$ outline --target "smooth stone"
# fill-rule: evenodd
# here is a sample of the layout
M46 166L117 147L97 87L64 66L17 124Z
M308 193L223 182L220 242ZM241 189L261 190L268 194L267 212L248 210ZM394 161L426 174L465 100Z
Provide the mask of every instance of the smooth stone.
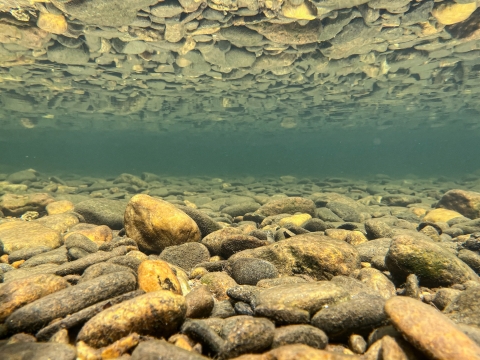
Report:
M242 231L240 229L229 227L228 227L215 231L211 233L202 239L201 243L207 247L209 251L212 256L220 255L222 247L222 243L231 236L242 235Z
M167 247L181 244L189 242L199 242L201 234L199 229L195 222L187 215L173 205L165 201L153 198L147 195L139 194L131 198L125 211L125 228L127 236L135 240L142 249L153 252L160 252Z
M313 326L305 324L299 325L291 325L275 328L274 338L272 344L272 348L277 348L285 345L296 344L303 344L318 349L324 349L328 343L328 337L323 331Z
M376 269L372 268L365 268L360 270L359 274L357 275L357 279L361 281L362 283L378 292L378 294L386 300L396 295L396 289L394 284L380 271Z
M176 275L167 262L159 260L146 260L141 263L138 269L138 280L139 288L147 292L155 292L161 290L166 290L178 295L182 295L181 285Z
M225 319L237 315L233 306L230 300L222 300L220 301L216 301L210 315L210 318L218 318Z
M385 304L385 299L378 295L361 293L352 297L349 301L330 305L318 311L313 317L311 321L312 325L322 330L331 338L345 338L354 333L359 334L367 334L375 328L385 324L388 320L383 309Z
M356 245L356 248L359 253L361 262L371 262L376 257L385 257L389 250L392 240L393 239L387 238L380 238L382 239L371 240L366 243L361 243L363 244Z
M152 360L156 359L175 360L204 360L209 359L193 351L188 351L179 347L169 343L163 340L149 340L140 343L135 349L132 353L131 360Z
M365 222L365 229L367 233L367 237L370 239L388 238L389 237L393 236L393 232L390 226L384 222L379 219L370 219Z
M46 216L35 220L35 223L38 223L53 230L63 233L69 230L73 227L79 223L78 216L72 213L61 213L63 214L58 214Z
M254 212L259 209L261 205L255 202L243 202L245 203L241 203L232 205L222 208L221 212L229 215L233 217L240 216L242 216L248 213Z
M74 211L75 206L71 201L65 200L60 200L58 201L52 202L47 205L45 209L46 209L48 216L53 215L65 213L72 211Z
M478 192L469 191L457 189L453 189L445 193L439 201L436 206L438 208L444 208L450 210L456 211L466 217L471 219L480 218L480 193Z
M261 259L249 258L240 258L229 262L227 271L236 282L241 285L256 285L260 281L264 279L278 278L278 272L274 265L267 261Z
M325 236L313 233L294 236L290 239L282 240L273 244L254 249L242 251L233 255L229 260L233 261L239 258L259 258L273 263L281 276L290 276L296 274L302 274L307 275L316 280L328 280L337 275L349 275L355 270L360 268L360 258L358 252L355 247L343 241L335 240Z
M27 260L32 257L52 250L52 248L47 246L37 246L39 247L26 248L19 250L13 252L9 254L8 258L11 263L21 260Z
M187 206L177 205L178 208L184 212L191 218L195 221L200 230L202 239L208 235L213 232L221 229L221 226L209 216L201 211L192 208Z
M307 360L361 360L363 357L352 355L347 355L337 352L328 351L314 348L303 344L294 344L290 345L285 345L269 351L263 354L261 358L238 358L235 360L260 360L267 359L286 360L290 359Z
M32 169L27 169L29 170L24 170L12 173L6 177L6 181L7 181L13 184L19 184L25 181L30 181L32 182L37 180L37 176L38 176L36 171Z
M114 297L123 293L135 290L136 284L136 277L130 273L124 272L105 275L78 285L72 286L43 297L13 312L6 320L6 324L10 333L27 332L32 333L37 331L48 324L54 319L61 318L78 311L100 301Z
M124 216L126 207L126 203L122 201L105 199L93 199L80 202L75 205L75 211L84 217L85 221L90 224L101 225L105 225L114 230L119 230L123 228Z
M458 217L462 217L463 215L458 212L455 211L442 208L437 208L439 209L434 209L430 211L424 216L422 220L425 222L447 222L453 219Z
M84 250L89 253L94 253L98 251L99 247L95 242L91 240L87 237L79 233L74 233L68 237L65 241L65 245L67 249L74 247L80 248Z
M0 302L2 305L0 308L0 323L2 323L16 310L43 297L68 287L69 285L67 281L63 278L58 276L45 274L38 275L35 275L28 278L12 281L0 287Z
M2 346L0 347L0 351L2 360L18 360L20 359L37 360L53 359L58 360L75 360L77 357L77 353L74 346L65 344L49 343L21 342Z
M47 49L47 54L48 60L55 63L71 65L83 65L88 63L90 57L86 46L81 46L77 48L69 48L61 45L57 43L57 44Z
M135 275L133 271L128 267L106 262L102 262L100 263L94 264L86 268L78 282L79 283L85 282L99 277L103 275L119 272L130 272Z
M256 212L261 215L268 216L276 215L281 214L294 214L298 212L310 214L313 217L315 214L315 205L313 201L309 199L298 197L289 197L284 199L273 200L260 207Z
M420 285L430 287L446 287L456 284L463 283L470 280L479 281L478 275L469 267L457 257L449 251L431 240L425 240L405 235L398 235L393 240L385 260L388 269L396 281L403 283L409 274L415 274L419 279Z
M162 290L145 294L123 302L106 309L89 320L82 328L77 337L77 341L83 341L90 346L97 348L108 345L133 332L143 335L169 336L176 332L183 322L187 309L184 296L174 294L169 291Z
M460 323L480 327L480 287L472 287L460 293L452 298L450 303L446 307L443 313L456 323Z
M35 267L39 265L51 263L52 264L56 264L60 265L68 261L66 248L63 246L56 249L52 250L48 252L42 253L34 256L25 261L19 268L30 268Z
M471 339L456 327L452 321L432 307L422 303L421 301L405 297L396 296L386 301L385 307L385 311L393 325L397 328L408 341L430 358L442 360L453 359L460 360L464 360L480 359L480 347Z
M261 291L253 295L251 302L253 308L256 316L262 316L272 319L277 323L284 324L309 323L311 316L320 310L324 306L347 300L348 294L344 289L332 283L323 281L309 283L281 285Z
M193 242L191 243L187 243L175 246L167 247L163 250L159 256L162 260L180 267L187 271L192 270L196 265L200 263L209 261L210 255L208 248L204 245L200 243Z
M0 249L3 249L3 253L9 254L15 251L28 248L32 248L40 246L46 246L52 248L57 248L63 244L63 240L59 232L58 232L35 222L14 221L0 224Z
M265 246L270 243L263 240L259 240L257 237L240 234L238 235L232 235L224 239L222 242L219 255L227 259L231 256L241 251L248 249L253 249Z
M185 297L187 307L186 318L204 318L209 316L212 311L214 307L214 300L212 295L206 286L202 285L196 287L189 293Z
M208 289L214 296L218 300L228 300L229 298L226 291L230 288L238 285L233 278L230 277L227 273L223 272L211 272L201 277L200 282L201 284L205 285Z
M460 250L458 254L458 258L468 265L471 268L475 271L477 275L480 274L480 256L478 252L472 251L465 249L461 250Z

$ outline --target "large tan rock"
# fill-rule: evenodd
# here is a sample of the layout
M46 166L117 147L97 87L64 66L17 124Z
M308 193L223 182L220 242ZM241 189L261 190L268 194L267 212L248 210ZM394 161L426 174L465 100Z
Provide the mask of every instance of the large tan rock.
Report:
M458 3L451 1L453 2L446 2L441 3L432 11L432 15L436 18L438 22L444 25L450 25L458 23L463 21L469 18L472 13L476 10L477 6L475 1L468 3Z
M446 360L454 359L457 360L471 360L480 359L480 348L477 344L461 331L457 327L453 322L434 308L425 304L418 300L407 297L394 297L386 301L385 310L392 323L402 334L407 340L431 359Z
M476 192L457 189L446 192L437 204L437 208L443 208L456 211L466 217L473 219L480 217L480 193Z
M72 227L79 223L79 219L75 214L71 213L60 213L54 215L46 216L39 219L35 220L35 222L61 233L68 231Z
M18 216L28 211L35 211L39 212L44 211L46 206L51 203L55 201L49 194L43 193L34 193L25 195L7 194L3 195L0 201L0 210L7 216Z
M273 244L254 249L245 250L237 253L230 257L231 261L240 258L257 258L269 261L274 264L281 276L288 276L296 274L305 274L310 276L317 280L329 280L332 276L339 275L349 275L355 270L360 268L360 257L357 249L353 246L343 241L333 239L329 237L313 233L296 236Z
M430 211L423 217L423 221L430 222L447 222L452 219L458 217L462 217L463 215L456 211L446 209L442 208L438 208Z
M73 203L67 200L59 200L61 201L57 201L50 203L46 206L46 210L48 214L48 215L52 215L69 212L74 210L74 206L75 207Z
M173 271L169 264L164 261L158 260L146 260L141 263L138 269L138 278L139 288L147 292L163 290L167 290L179 295L182 295L182 291L180 283L176 275Z
M169 246L178 245L189 242L196 242L200 240L201 236L200 231L196 223L190 217L170 203L142 194L134 196L129 202L125 211L124 223L127 236L135 240L142 249L153 252L160 252L165 248Z
M3 247L3 252L9 254L14 251L27 248L42 246L47 246L53 248L57 248L63 244L62 238L59 232L35 222L14 221L1 224L0 227L0 248Z

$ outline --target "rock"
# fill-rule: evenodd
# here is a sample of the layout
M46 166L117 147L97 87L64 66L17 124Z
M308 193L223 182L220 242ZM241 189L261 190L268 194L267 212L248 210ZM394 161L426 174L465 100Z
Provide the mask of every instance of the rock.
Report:
M86 222L90 224L105 225L114 230L119 230L123 228L123 220L126 207L125 203L121 201L105 199L93 199L89 200L83 201L75 205L75 211L83 216Z
M246 26L264 36L269 40L280 44L299 45L313 43L317 42L318 36L321 26L321 22L317 20L309 21L307 25L302 26L296 22L294 22L287 24L278 24L267 22L263 22L255 24L249 24Z
M2 355L2 360L15 360L19 359L40 360L48 359L69 360L75 360L77 357L77 353L75 347L71 345L64 344L48 343L22 342L7 345L0 347L0 351Z
M166 262L159 260L146 260L141 263L138 269L138 278L139 288L147 292L153 292L161 290L165 290L170 291L175 294L182 295L182 291L180 283L176 275L171 268Z
M85 282L99 277L103 275L119 272L130 272L134 275L136 275L130 268L116 264L104 262L99 262L101 263L94 264L86 268L78 282L79 283Z
M425 222L446 222L450 221L450 220L458 217L462 217L462 214L459 213L455 211L442 208L437 208L439 209L434 209L430 211L424 216L422 220Z
M75 247L78 248L82 249L89 253L94 253L98 251L99 249L98 245L87 237L79 233L73 233L72 235L68 237L65 241L65 245L67 249L68 250Z
M235 228L227 227L222 229L215 231L211 233L202 239L201 243L205 245L208 249L211 255L215 256L216 255L220 255L222 247L222 243L227 239L232 236L242 235L242 230Z
M182 7L178 2L171 0L166 0L152 7L151 8L151 13L155 16L163 18L170 18L180 14L184 11Z
M331 210L335 214L343 220L350 222L361 222L365 220L361 214L354 208L346 204L339 202L331 201L327 204L327 208Z
M194 351L188 351L178 347L163 340L149 340L140 343L135 349L132 354L131 360L141 360L152 359L165 360L169 359L174 360L206 360L207 358L202 356Z
M227 270L234 280L241 285L256 285L261 280L265 279L278 278L278 272L274 265L267 261L261 259L249 258L240 258L230 262Z
M128 50L124 53L136 54L144 52L147 49L144 43L140 41L133 41L123 42L119 39L115 39L112 44L117 51L123 51ZM123 173L116 178L113 182L114 184L123 183L131 184L140 188L148 188L148 183L136 176L127 173ZM115 42L118 40L122 44L120 49L117 49ZM124 49L129 46L131 51L127 51L130 49ZM139 51L132 51L136 49Z
M233 217L240 216L242 216L248 213L257 211L260 207L261 205L257 203L253 202L243 202L245 203L241 203L228 206L222 209L222 213L224 213L228 214ZM226 29L221 29L223 30L230 29L228 28L224 28ZM234 66L232 67L236 67L238 66Z
M480 347L472 340L455 326L448 318L433 308L417 300L405 297L394 297L386 301L385 307L385 311L393 325L399 330L406 339L430 358L441 359L480 359Z
M331 228L331 225L327 223L320 219L314 218L312 218L304 223L302 226L305 229L311 232L319 232L324 231L329 228Z
M162 251L160 255L160 259L180 267L187 271L192 270L196 265L200 263L209 261L210 254L206 246L200 243L187 243L180 245L167 247Z
M60 318L78 311L93 304L110 298L126 292L133 291L136 286L136 279L132 274L125 272L119 272L102 276L84 283L64 289L43 297L13 312L6 320L6 325L11 333L16 333L25 331L30 333L35 332L45 326L54 319Z
M52 248L56 248L62 245L63 241L60 233L49 228L34 222L14 221L0 224L0 249L3 249L3 253L9 254L22 249L32 248L40 246L46 246Z
M461 294L461 291L459 290L448 288L442 288L437 291L434 298L433 297L432 303L441 311L442 311L456 298Z
M112 45L115 50L120 53L132 55L141 54L147 50L147 45L142 41L132 41L124 42L119 39L112 39ZM143 186L140 187L148 187L147 183L137 177L133 177L139 180ZM137 186L139 185L133 184L131 184ZM128 175L130 174L125 174Z
M54 14L50 13L40 12L37 22L37 26L41 29L48 32L56 34L62 34L66 32L68 28L68 24L65 18L62 14Z
M2 306L0 310L0 323L2 323L16 310L45 296L56 292L69 286L68 282L61 277L53 275L40 274L23 279L9 282L0 288L0 302Z
M78 224L79 222L78 216L72 213L61 213L63 214L58 214L46 216L39 219L35 220L36 223L40 224L58 232L63 233L67 231L71 228Z
M380 271L376 269L370 268L361 269L357 277L362 283L373 289L377 291L379 295L383 297L386 300L391 297L396 296L396 289L393 283Z
M272 358L273 359L283 360L284 359L298 359L327 360L359 360L362 358L358 356L346 355L341 353L322 350L313 348L309 346L302 344L294 344L290 345L285 345L275 349L269 351L263 354L262 358L258 359L248 358L238 358L238 360L262 360L264 357L268 359Z
M127 25L133 22L136 18L137 11L144 8L157 3L157 0L126 0L113 0L106 3L100 3L94 0L87 0L80 3L73 2L61 3L56 4L61 10L88 24L100 26L108 26L117 27Z
M331 210L327 208L317 208L315 211L315 216L325 222L342 222L342 219Z
M322 330L331 338L344 338L354 333L357 334L368 333L375 328L385 324L388 320L384 311L385 299L380 296L360 293L348 301L336 304L332 304L325 308L321 309L312 317L311 324L316 327Z
M227 259L234 254L242 251L248 249L253 249L265 246L269 243L259 239L253 236L250 236L241 234L239 235L233 235L229 236L222 241L219 255Z
M13 184L19 184L25 181L28 181L33 182L37 180L37 173L36 171L32 169L27 169L29 170L24 170L10 174L6 179L9 182Z
M478 277L475 272L453 254L436 243L432 241L420 239L415 239L407 235L399 235L394 238L385 259L388 268L394 278L401 283L405 281L406 277L410 274L414 274L419 278L421 286L435 287L450 286L454 284L463 283L469 280L479 281Z
M184 212L191 218L193 219L199 228L201 233L202 239L211 233L221 229L221 226L207 215L201 211L185 206L177 205L178 208Z
M222 37L238 47L255 46L260 44L263 38L263 36L255 31L248 28L244 26L231 26L220 29L219 33Z
M272 348L277 348L285 345L296 344L303 344L318 349L324 349L328 343L328 337L322 330L307 324L301 325L291 325L275 328L274 338L272 344Z
M361 354L365 353L368 344L366 343L365 339L361 336L356 334L352 334L349 338L349 341L348 341L350 349L352 349L353 352L357 354Z
M473 219L480 217L480 193L477 192L455 189L449 191L445 193L437 204L437 208L443 208L456 211L466 217ZM461 5L460 3L455 5Z
M372 259L376 257L381 256L385 257L390 247L392 240L389 238L382 238L380 239L372 240L368 242L357 245L356 248L359 253L361 262L372 262Z
M20 265L20 268L32 268L44 264L62 264L68 262L67 252L66 248L62 246L54 250L36 255L27 260Z
M114 244L112 230L108 226L104 225L97 226L88 224L86 228L74 227L71 232L67 233L64 237L65 241L74 234L80 234L86 237L97 244L99 247L103 247L107 247ZM121 245L137 245L132 239L128 239L133 243L126 243ZM127 238L123 238L123 240L117 240L120 241L128 241ZM107 250L104 248L100 249L103 250Z
M214 307L210 315L211 318L218 318L225 319L234 316L238 315L235 311L235 310L230 300L222 300L220 301L216 301L214 305Z
M240 258L255 258L262 259L274 264L281 276L289 276L295 274L305 274L317 280L327 280L336 275L348 275L355 270L360 268L360 257L355 247L342 241L332 239L326 236L310 233L311 234L298 235L288 239L269 245L254 249L242 251L233 255L229 260L233 261Z
M33 193L35 194L22 195L10 194L6 194L1 197L0 204L0 209L4 214L6 216L19 216L23 214L28 211L44 212L46 206L51 203L55 201L55 200L45 193Z
M128 204L125 213L125 227L127 235L138 243L140 247L148 251L159 252L168 246L179 245L188 242L198 242L201 236L199 228L191 218L173 205L165 201L153 198L147 195L141 194L133 197Z
M480 219L474 219L476 220L472 220L463 222L453 225L451 229L461 229L464 235L465 234L472 234L476 232L480 231Z
M345 290L334 284L323 281L309 283L282 285L267 289L253 295L251 303L254 310L255 316L261 316L269 318L281 324L309 323L310 317L323 307L327 305L329 306L337 302L344 301L348 298L348 294Z
M288 224L292 224L296 226L301 226L308 221L312 219L310 214L298 214L296 215L290 216L282 218L279 222L279 226L284 226ZM320 219L315 219L318 220Z
M233 279L224 272L212 272L203 276L200 280L201 283L205 285L210 292L214 295L217 300L228 300L229 298L227 294L227 289L239 285Z
M393 236L393 232L390 226L388 225L384 222L378 219L370 219L365 222L365 229L367 233L367 237L370 239L388 238Z
M117 340L133 332L143 335L168 336L172 335L179 327L185 318L186 310L186 304L183 296L176 295L169 291L160 290L148 293L123 302L106 309L89 320L82 328L77 337L77 341L83 341L87 344L96 348L108 345Z
M58 269L59 265L53 264L42 264L44 265L39 265L32 268L20 269L10 269L6 272L4 272L3 276L4 278L2 282L7 283L14 280L17 280L29 277L33 275L42 274L54 274L57 269Z
M476 10L477 6L476 2L464 3L449 2L440 4L433 9L432 14L437 20L440 23L444 25L450 25L458 23L468 19L471 14Z
M195 288L189 293L185 297L187 307L186 318L201 318L208 317L212 311L214 306L214 300L212 295L206 286L200 285Z
M314 217L315 211L315 205L312 200L304 198L296 197L290 197L271 201L266 204L261 206L256 212L261 215L269 216L288 213L289 214L295 214L296 212L307 213Z
M248 68L252 66L256 59L255 54L240 48L233 48L225 54L225 60L228 67L236 68L240 68L244 67ZM249 210L245 212L256 211L254 210Z
M443 313L456 323L460 323L480 327L480 287L472 287L453 297L451 302L446 307Z
M398 206L405 207L412 204L421 203L421 199L415 196L409 195L387 195L382 197L381 203L386 205L389 206Z
M259 318L255 318L248 316L234 316L225 320L220 335L225 341L220 353L220 357L225 358L230 358L248 353L259 353L271 347L274 335L275 326L270 320Z
M27 260L32 257L39 254L47 252L52 250L52 248L47 246L37 246L39 247L26 248L12 252L8 255L9 262L13 263L17 261L23 260Z
M460 250L458 254L458 258L468 265L468 266L474 270L477 275L480 274L480 255L476 252L465 249L461 250Z
M57 44L47 49L47 56L49 61L56 63L71 65L83 65L89 62L89 54L88 50L85 46L81 46L77 48L70 48Z

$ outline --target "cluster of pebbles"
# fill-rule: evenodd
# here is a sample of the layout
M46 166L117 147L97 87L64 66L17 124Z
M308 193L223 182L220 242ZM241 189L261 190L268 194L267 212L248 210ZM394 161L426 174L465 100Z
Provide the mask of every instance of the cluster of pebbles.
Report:
M87 128L104 123L113 114L131 125L153 123L158 130L169 129L182 122L206 128L219 121L269 128L313 127L339 123L346 125L367 123L382 126L403 123L413 126L457 122L459 111L463 113L463 125L478 128L480 56L480 10L475 0L221 0L112 0L106 1L32 0L7 0L0 3L0 117L2 128L46 126ZM76 121L66 115L76 113Z
M251 360L294 359L372 360L377 359L480 359L480 176L473 174L455 182L445 178L396 180L380 174L366 181L337 178L296 178L292 176L259 179L248 177L234 179L161 177L147 172L138 177L127 173L111 179L63 175L49 177L31 169L0 176L0 352L2 360L25 359L142 359L197 360L210 358Z

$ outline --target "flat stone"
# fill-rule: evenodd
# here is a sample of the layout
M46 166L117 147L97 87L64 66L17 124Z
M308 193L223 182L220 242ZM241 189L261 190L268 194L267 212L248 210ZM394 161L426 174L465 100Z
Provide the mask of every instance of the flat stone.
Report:
M165 261L180 267L187 271L192 270L196 265L200 263L209 261L210 255L207 247L200 243L192 242L174 246L168 247L163 250L160 255L160 258Z
M176 332L184 320L187 309L184 296L176 295L169 291L161 290L142 295L113 306L101 312L89 320L82 328L77 337L77 341L83 341L90 346L97 348L108 345L117 340L133 332L135 332L141 335L169 336Z
M105 199L92 199L83 201L75 205L75 211L83 216L86 222L90 224L102 225L106 225L112 229L119 230L123 228L124 215L126 207L126 203L121 201Z
M472 287L460 293L452 299L452 300L446 307L443 313L456 323L460 323L480 327L480 287Z
M399 282L403 283L409 274L414 274L419 278L421 286L435 287L450 286L454 284L463 283L469 280L479 281L478 275L469 267L451 252L431 240L415 239L407 235L401 235L394 238L385 259L386 264L393 277Z
M260 281L264 279L278 278L278 271L272 263L261 259L247 258L240 258L233 261L229 262L227 270L236 282L241 285L256 285Z
M317 20L313 20L304 26L299 25L296 21L289 24L276 24L268 22L264 22L257 24L249 24L247 27L266 37L268 39L276 43L294 45L299 45L313 43L317 42L318 37L321 27L321 22Z
M10 333L26 332L33 333L45 326L54 319L61 318L78 311L93 304L135 289L136 285L136 279L134 275L126 272L122 272L105 275L87 282L64 289L43 297L15 311L7 318L6 323L8 329Z
M8 258L11 263L21 260L27 260L32 257L39 254L47 252L52 250L52 248L47 246L37 246L39 247L26 248L19 250L13 252L9 254Z
M35 222L47 227L58 232L63 233L67 231L71 228L79 223L78 216L72 213L62 213L58 214L46 216L39 219L35 220Z
M141 263L138 269L138 278L139 288L147 292L152 292L162 290L170 291L175 294L182 295L182 291L180 283L176 275L167 262L159 260L146 260Z
M274 264L281 276L290 276L296 274L305 274L317 280L327 280L337 275L348 275L355 270L360 268L360 258L358 252L355 247L343 241L335 240L325 236L313 233L294 236L290 239L282 240L273 244L254 249L242 251L233 255L229 260L233 261L239 258L255 258L262 259Z
M294 214L298 212L310 214L313 217L315 213L315 205L313 201L309 199L298 197L290 197L271 201L260 207L256 212L261 215L268 216L276 215L281 214Z
M6 178L7 181L14 184L19 184L25 181L31 181L29 182L36 181L37 179L37 174L38 174L35 170L31 169L27 169L29 170L24 170L16 172L9 174Z
M348 294L346 290L332 283L322 281L313 283L292 284L282 285L267 289L253 295L251 303L254 310L255 316L263 316L272 319L277 323L285 324L308 323L312 315L318 311L324 306L347 300Z
M199 228L201 233L201 237L203 238L209 234L213 232L221 229L220 225L210 217L201 211L185 206L177 205L178 208L184 212L191 218L193 219Z
M68 282L61 277L53 275L39 274L23 279L9 282L0 288L0 302L2 306L0 309L0 323L2 323L16 310L43 297L63 289L69 286Z
M0 224L0 248L3 248L4 253L9 254L12 252L23 249L41 246L46 246L52 248L56 248L62 245L63 241L60 233L56 231L35 222L14 221Z
M385 311L393 325L399 330L406 339L430 358L445 360L450 359L466 360L469 359L480 359L480 347L472 340L455 326L453 322L432 307L422 303L421 301L406 297L394 297L386 301L385 307Z
M173 205L165 201L153 198L147 195L141 194L133 197L128 204L125 213L125 227L127 235L136 241L140 247L148 251L159 252L168 246L179 245L188 242L199 242L201 234L199 228L191 218Z
M202 285L196 287L189 293L185 297L187 307L186 318L201 318L208 317L212 311L214 306L214 300L212 295L206 286Z
M158 359L159 355L164 359L179 360L204 360L209 359L199 354L194 351L188 351L179 347L169 343L163 340L148 340L150 341L141 342L135 349L132 354L131 360L135 360Z
M291 325L275 328L274 338L272 344L272 348L277 348L285 345L296 344L303 344L318 349L324 349L328 343L328 337L323 331L313 326L305 324L299 325Z
M44 211L47 205L55 201L51 196L45 193L36 193L23 195L13 194L9 194L7 193L1 197L0 204L0 209L5 216L19 216L23 214L28 211L33 211L40 212Z
M214 295L217 300L228 300L229 298L227 294L227 290L232 287L238 285L227 273L223 272L210 272L200 278L200 282L206 286L210 292Z
M47 49L47 56L49 61L56 63L71 65L82 65L88 63L89 59L89 54L88 50L85 46L81 46L77 48L70 48L57 44Z
M0 352L2 355L2 360L15 360L19 359L40 360L48 359L69 360L75 360L77 357L77 353L75 347L71 345L54 343L21 342L7 345L0 347Z

